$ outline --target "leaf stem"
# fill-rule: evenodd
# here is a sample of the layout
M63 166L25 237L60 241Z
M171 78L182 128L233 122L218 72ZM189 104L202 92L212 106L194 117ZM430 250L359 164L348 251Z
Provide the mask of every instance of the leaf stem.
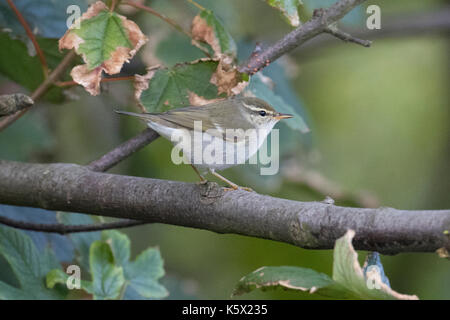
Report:
M124 1L120 4L127 5L128 5L145 11L161 19L172 26L173 27L180 32L183 33L191 38L191 34L183 29L178 23L166 16L149 7L139 3L131 1Z
M11 8L14 12L17 17L17 18L23 27L28 37L31 41L35 49L42 66L44 76L45 80L48 76L48 72L49 72L47 63L44 55L37 41L35 36L32 31L29 25L26 21L21 13L17 8L13 2L12 0L7 0L8 3Z
M192 38L192 34L189 32L185 30L176 22L163 14L162 14L151 8L142 4L131 1L124 1L120 4L127 5L140 9L158 17L159 18L169 24L177 30L192 39L192 44L201 50L207 57L211 57L209 53L208 49L204 48L198 41Z
M122 287L119 295L117 299L118 300L123 300L125 295L127 286L129 285L129 281L127 280L126 280Z
M102 82L112 82L119 81L134 80L135 77L133 76L124 76L122 77L103 78L99 81ZM71 81L61 81L54 83L59 87L65 87L78 85L79 84L74 81L73 80Z
M192 0L187 0L187 1L197 7L198 9L203 11L207 9L205 8L196 2Z
M111 3L110 12L113 12L115 8L116 4L116 0L112 0Z

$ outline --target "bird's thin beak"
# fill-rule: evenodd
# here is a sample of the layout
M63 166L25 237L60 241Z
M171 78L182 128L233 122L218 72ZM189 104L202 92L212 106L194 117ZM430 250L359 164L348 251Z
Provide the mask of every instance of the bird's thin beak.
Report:
M292 118L294 116L290 114L285 114L279 113L276 117L275 115L275 119L279 120L284 119Z

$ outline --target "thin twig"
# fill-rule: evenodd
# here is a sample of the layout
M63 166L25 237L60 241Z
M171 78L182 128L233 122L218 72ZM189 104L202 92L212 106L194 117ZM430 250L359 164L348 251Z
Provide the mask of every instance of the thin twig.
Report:
M205 8L196 2L192 0L187 0L187 1L197 7L198 9L203 11L206 10Z
M448 5L417 13L398 14L384 17L382 28L378 30L370 30L365 28L359 29L350 29L350 33L355 37L360 38L365 38L370 37L372 40L393 37L398 37L402 39L411 36L415 37L433 35L433 34L445 36L450 32L450 6ZM301 50L295 52L295 57L302 59L309 57L317 57L317 49L324 51L330 46L333 46L340 43L329 37L316 37L303 45Z
M125 1L121 2L121 5L126 5L134 7L138 9L143 10L161 19L172 26L173 27L180 32L188 36L189 37L191 37L191 34L183 29L177 22L162 14L153 9L152 8L139 3L130 1Z
M148 128L136 136L123 143L111 151L107 153L97 160L93 161L86 166L91 170L101 172L106 171L114 166L135 152L144 147L159 137L158 133L153 130Z
M247 62L239 67L239 71L251 75L257 72L288 52L291 51L308 40L326 31L329 26L336 22L344 16L355 7L366 0L340 0L330 7L326 9L316 9L312 18L307 22L289 33L273 45L269 47L256 56L251 56Z
M148 223L148 222L133 220L124 220L107 223L92 224L86 225L67 225L58 223L54 224L44 224L32 223L24 221L20 221L8 218L9 217L0 216L0 224L6 225L15 228L25 230L41 232L56 233L63 235L71 233L88 232L131 227Z
M36 101L38 99L46 93L48 89L52 86L55 80L60 77L70 64L73 58L75 58L76 54L73 50L67 54L60 63L31 95L32 100ZM17 120L27 112L31 108L27 108L20 111L12 115L5 118L0 121L0 131L4 130L11 124Z
M202 51L208 57L210 57L210 53L209 53L208 49L204 48L198 41L192 38L192 34L189 32L183 29L178 23L164 15L149 7L142 4L130 1L124 1L120 4L127 5L140 9L149 13L161 19L172 26L173 27L178 31L184 34L190 38L191 38L193 44Z
M360 39L349 34L343 31L333 27L328 27L324 32L328 33L336 37L337 38L342 40L346 42L350 42L361 45L365 47L370 47L372 43L370 40L368 40Z
M118 0L112 0L111 3L110 12L113 12L115 10L116 2Z
M47 78L48 74L48 66L44 55L37 41L35 36L32 31L30 27L20 12L15 5L12 0L7 0L8 3L12 10L13 10L19 21L23 27L28 37L32 42L42 66L44 77L45 78Z
M122 76L124 77L119 77L103 78L99 81L102 83L111 82L122 81L126 81L133 80L136 78L133 76ZM59 81L55 83L56 86L61 87L65 87L79 85L79 84L72 80L70 81Z

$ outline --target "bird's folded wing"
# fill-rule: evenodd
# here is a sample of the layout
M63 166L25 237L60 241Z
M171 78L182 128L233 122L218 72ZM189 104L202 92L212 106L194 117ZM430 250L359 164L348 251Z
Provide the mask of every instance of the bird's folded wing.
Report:
M224 140L238 142L245 139L244 129L233 132L229 130L226 130L227 126L223 121L223 118L216 117L212 118L207 110L202 110L202 107L191 107L187 108L181 108L158 114L152 114L153 118L158 118L160 124L167 125L176 128L184 128L190 130L198 129L203 132L208 131L208 133L214 136L222 138Z

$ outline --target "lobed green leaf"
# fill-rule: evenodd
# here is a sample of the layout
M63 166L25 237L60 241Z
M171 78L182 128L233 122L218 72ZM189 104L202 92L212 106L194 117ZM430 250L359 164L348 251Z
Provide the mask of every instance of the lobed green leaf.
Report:
M91 245L90 252L90 266L92 277L92 292L94 296L94 299L116 299L118 298L125 283L125 279L123 275L123 270L121 267L114 264L114 257L111 248L107 243L100 241L96 241Z
M108 11L100 11L95 17L81 21L80 29L75 29L72 31L85 41L80 44L77 53L84 54L89 71L99 66L105 61L109 59L114 51L119 47L133 48L128 36L127 30L124 27L120 18L116 13Z
M46 250L43 254L37 249L30 237L23 232L8 227L0 226L0 254L4 257L11 267L19 283L18 289L0 281L0 299L61 299L65 297L66 291L51 290L45 287L45 278L47 273L51 270L60 266L50 250Z
M174 67L156 70L150 79L143 79L148 87L138 94L139 100L147 112L163 112L175 108L186 106L190 104L189 95L191 92L206 99L213 99L218 97L217 87L209 81L217 68L218 62L210 60L193 62L175 65Z

